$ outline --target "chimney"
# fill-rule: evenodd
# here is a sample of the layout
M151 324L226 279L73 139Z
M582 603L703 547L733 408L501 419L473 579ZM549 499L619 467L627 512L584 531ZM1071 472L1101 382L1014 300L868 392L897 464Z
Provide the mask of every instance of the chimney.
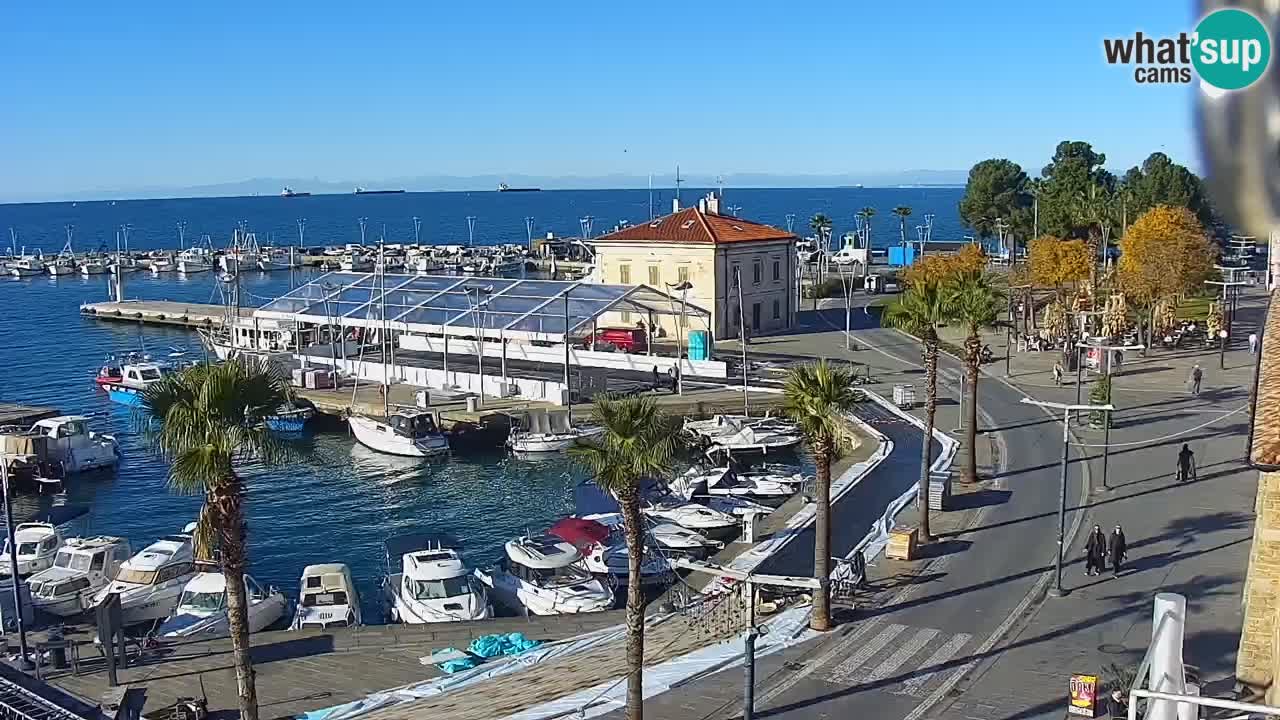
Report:
M700 206L706 214L718 215L720 214L719 205L719 198L716 193L713 191L708 193L708 194Z
M700 199L698 204L699 212L705 215L707 212L707 199L705 198Z
M673 213L676 213L680 211L680 204L678 198L673 198Z

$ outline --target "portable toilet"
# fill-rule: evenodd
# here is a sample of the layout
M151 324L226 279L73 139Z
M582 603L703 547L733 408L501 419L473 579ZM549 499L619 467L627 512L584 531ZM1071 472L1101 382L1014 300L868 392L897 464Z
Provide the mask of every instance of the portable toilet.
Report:
M694 330L689 332L688 337L688 356L690 360L700 361L708 359L708 333L704 330Z

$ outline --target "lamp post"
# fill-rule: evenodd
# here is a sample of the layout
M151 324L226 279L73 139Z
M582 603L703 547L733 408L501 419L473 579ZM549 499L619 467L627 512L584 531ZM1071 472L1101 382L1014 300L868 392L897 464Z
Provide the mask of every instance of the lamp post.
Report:
M747 340L745 321L745 310L743 305L742 284L740 274L740 268L735 263L734 268L734 275L738 299L740 326L740 338L743 388L744 406L744 416L749 417L748 383ZM682 300L682 313L683 311L683 298Z
M21 580L19 573L17 546L12 510L12 497L9 486L8 462L0 457L0 489L3 493L7 538L9 550L9 567L13 590L13 596L21 657L20 662L21 669L29 671L35 668L31 660L25 632L25 624L22 613Z
M1055 597L1065 597L1069 592L1062 586L1062 570L1064 553L1065 525L1065 511L1067 491L1067 473L1069 458L1069 428L1072 411L1089 411L1098 410L1110 412L1114 409L1112 405L1091 405L1071 404L1034 400L1030 398L1023 398L1020 402L1044 408L1063 411L1063 448L1060 478L1060 492L1058 518L1057 554L1055 564L1055 585L1048 593Z
M1227 343L1229 334L1226 329L1219 330L1220 358L1220 370L1225 370L1225 350Z
M1012 338L1015 321L1014 314L1014 297L1015 291L1026 290L1032 286L1026 283L1026 285L1010 286L1007 296L1008 304L1008 325L1006 329L1006 353L1005 372L1006 378L1011 376L1011 350L1013 341Z
M851 274L842 266L840 272L846 305L845 310L845 339L846 350L852 350L851 333L851 299L853 287Z
M563 294L564 301L563 305L564 313L564 333L563 337L564 349L564 364L563 381L566 394L567 416L568 422L572 427L572 393L570 385L570 330L569 307L569 297L570 289L566 289Z
M1125 345L1093 344L1081 342L1077 345L1081 348L1095 348L1106 352L1105 375L1109 379L1112 375L1112 363L1113 353L1117 351L1140 351L1145 349L1145 345ZM1109 448L1109 439L1111 424L1111 414L1108 410L1104 417L1104 438L1102 462L1102 482L1104 491L1110 491L1108 483ZM1114 386L1110 391L1114 393Z
M677 394L683 395L683 374L680 363L683 352L683 339L685 324L687 297L687 291L692 288L692 284L686 280L677 284L665 283L670 290L678 290L681 294L681 309L677 328L677 343L676 376ZM745 345L743 352L745 358Z
M366 237L366 231L367 217L359 217L358 220L360 231L360 235L361 239L360 243L362 247L365 245Z
M479 382L478 404L483 406L483 383L484 379L483 368L484 336L480 315L482 309L487 309L488 298L493 290L492 286L479 287L475 286L466 286L463 291L468 299L476 333L477 363ZM481 303L480 296L485 295L485 300ZM473 302L472 293L476 294Z

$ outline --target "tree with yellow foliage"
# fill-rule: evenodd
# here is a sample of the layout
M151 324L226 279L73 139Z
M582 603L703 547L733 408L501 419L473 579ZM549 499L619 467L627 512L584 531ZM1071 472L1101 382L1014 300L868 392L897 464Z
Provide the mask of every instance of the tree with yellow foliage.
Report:
M970 243L962 247L958 252L948 255L934 254L919 259L905 271L904 278L907 285L915 286L941 284L964 274L980 273L985 269L988 259L980 246Z
M1138 308L1146 311L1149 322L1147 344L1152 340L1151 325L1155 324L1154 310L1159 303L1174 304L1179 296L1199 289L1204 281L1212 276L1216 252L1206 236L1204 228L1192 212L1185 208L1159 205L1140 216L1130 227L1120 242L1121 253L1118 264L1117 277L1128 299Z
M1089 278L1092 266L1088 247L1083 240L1063 240L1049 235L1028 242L1028 263L1032 280L1035 284L1054 288L1060 300L1063 298L1064 285L1068 283L1076 284Z

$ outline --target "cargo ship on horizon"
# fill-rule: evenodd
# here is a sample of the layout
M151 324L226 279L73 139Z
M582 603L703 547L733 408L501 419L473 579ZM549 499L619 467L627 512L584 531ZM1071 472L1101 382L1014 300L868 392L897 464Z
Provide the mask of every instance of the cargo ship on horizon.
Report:
M381 189L371 190L360 187L356 187L354 190L354 194L359 195L384 194L397 194L404 193L405 189Z
M280 194L283 197L306 197L311 195L311 192L298 192L289 187L285 187Z
M514 188L509 186L505 183L500 183L498 187L498 192L533 192L540 191L542 188Z

